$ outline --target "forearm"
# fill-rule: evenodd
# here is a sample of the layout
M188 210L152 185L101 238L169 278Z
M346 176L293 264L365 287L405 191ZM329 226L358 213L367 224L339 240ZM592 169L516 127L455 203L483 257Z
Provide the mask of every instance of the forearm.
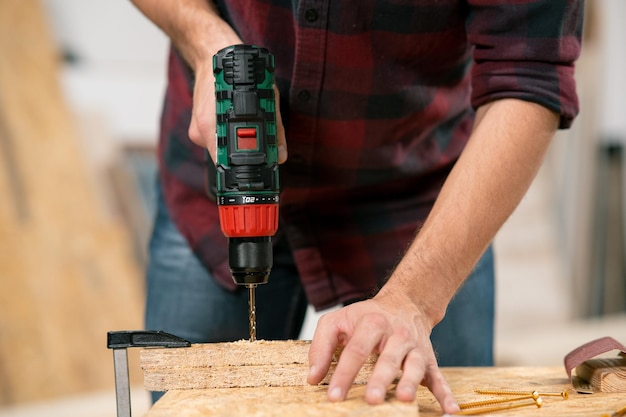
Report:
M558 125L558 116L540 105L517 100L500 100L481 107L478 111L475 126L468 144L446 181L431 213L386 285L380 290L379 297L396 293L407 294L413 302L419 303L434 325L443 318L447 304L489 244L503 223L514 210L532 182L544 158L545 153Z
M169 36L173 44L194 72L195 78L193 97L193 108L191 122L189 128L189 138L198 145L207 148L212 159L215 160L215 135L216 129L212 58L215 53L228 46L241 43L241 39L235 32L220 16L215 6L211 0L131 0L135 5L140 10ZM286 148L282 123L278 131L279 153L281 162L286 159Z
M134 5L149 19L168 35L177 49L182 55L189 65L194 69L203 64L209 63L215 52L224 47L239 42L239 38L231 27L220 17L214 4L209 0L131 0Z

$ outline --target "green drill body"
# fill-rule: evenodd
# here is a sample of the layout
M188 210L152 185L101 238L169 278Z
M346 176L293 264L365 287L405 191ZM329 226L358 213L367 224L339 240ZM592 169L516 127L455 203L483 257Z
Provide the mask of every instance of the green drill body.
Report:
M279 185L276 110L273 76L274 68L274 57L266 49L248 45L234 45L219 51L213 58L215 80L217 149L215 165L216 171L216 194L222 231L228 238L228 248L229 264L234 281L249 288L250 300L250 329L251 341L256 338L256 310L254 304L254 290L257 284L267 283L273 260L271 237L276 233L278 225Z

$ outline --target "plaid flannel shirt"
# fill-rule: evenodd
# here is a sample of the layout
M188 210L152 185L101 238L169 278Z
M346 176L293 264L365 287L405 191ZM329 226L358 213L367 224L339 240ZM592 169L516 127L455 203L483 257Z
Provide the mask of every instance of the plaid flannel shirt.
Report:
M568 128L578 111L573 65L580 52L583 0L366 0L352 1L308 0L223 0L217 4L224 19L234 27L245 43L267 47L275 56L277 82L289 152L288 161L281 166L281 221L276 239L287 238L310 303L319 309L372 295L383 284L431 209L444 180L463 149L472 128L474 109L495 99L514 98L536 102L560 114L560 128ZM172 219L202 262L224 287L235 289L228 269L226 241L220 230L216 205L206 197L204 150L190 142L187 131L191 118L193 73L172 49L159 146L160 178Z

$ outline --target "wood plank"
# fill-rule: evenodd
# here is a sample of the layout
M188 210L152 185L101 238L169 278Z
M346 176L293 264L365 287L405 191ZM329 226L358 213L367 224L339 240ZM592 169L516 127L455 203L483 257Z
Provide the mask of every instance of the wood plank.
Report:
M261 340L253 342L243 340L227 343L195 344L189 348L167 349L143 349L140 354L140 361L144 374L144 385L148 390L161 391L176 389L193 389L274 386L300 386L307 385L306 378L308 371L308 352L311 341L267 341ZM364 384L373 371L376 356L372 354L357 376L355 384ZM327 383L335 368L341 351L334 355L329 373L323 383Z
M416 403L399 403L393 397L393 390L389 391L386 402L381 405L369 406L362 399L364 385L352 387L346 402L331 403L326 400L326 386L308 387L272 387L188 390L170 391L147 413L146 417L216 417L226 415L230 417L261 417L298 416L307 417L330 416L378 416L401 417L411 416L432 417L441 417L441 409L432 394L424 387L419 388ZM521 417L543 415L553 417L584 417L610 414L626 405L626 399L623 394L614 393L578 394L574 392L562 367L507 367L503 368L446 368L442 369L458 401L463 402L482 400L492 397L474 393L474 389L500 389L548 392L560 392L569 388L569 400L558 397L543 397L543 406L540 411L533 407L517 409L513 415Z
M325 386L272 387L252 388L220 389L170 391L150 409L146 417L206 417L210 416L249 417L289 416L306 417L341 417L345 416L374 417L416 417L420 415L416 402L404 403L396 400L391 393L383 404L372 407L363 401L364 385L353 387L345 401L332 403L327 400Z
M588 360L576 367L576 375L589 383L595 388L603 392L626 392L626 357L620 357L616 358L600 358Z
M119 221L101 206L94 182L87 167L81 141L71 112L65 102L59 81L60 57L49 30L42 7L37 0L0 1L0 148L0 303L0 404L12 404L114 387L111 353L106 349L105 336L108 330L141 327L143 296L142 279L133 257L129 240Z

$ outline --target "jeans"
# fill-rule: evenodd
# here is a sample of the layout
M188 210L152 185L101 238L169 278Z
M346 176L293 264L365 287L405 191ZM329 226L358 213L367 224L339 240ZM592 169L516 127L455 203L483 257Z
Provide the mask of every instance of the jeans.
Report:
M248 319L248 291L244 288L231 292L216 283L190 249L187 243L170 218L161 190L157 186L157 211L150 243L150 253L147 274L147 301L145 317L145 328L152 330L162 330L184 338L193 343L224 342L249 338ZM493 364L494 282L493 252L490 247L480 260L473 272L449 304L445 318L433 330L431 339L441 366L489 366ZM286 243L278 243L274 250L274 262L268 284L257 286L257 338L271 340L297 339L302 326L307 307L307 301L290 251Z
M449 304L444 319L432 330L431 339L440 366L493 366L493 353L495 298L495 280L493 250L491 245L481 258L470 275Z

